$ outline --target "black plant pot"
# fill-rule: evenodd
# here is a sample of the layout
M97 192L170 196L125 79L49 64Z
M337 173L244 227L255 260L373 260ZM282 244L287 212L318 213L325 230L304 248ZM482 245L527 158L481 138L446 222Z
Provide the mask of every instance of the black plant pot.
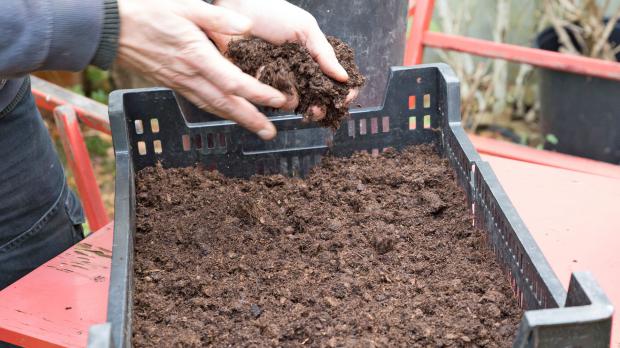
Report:
M543 134L554 134L559 141L553 148L560 152L613 163L620 164L620 82L601 78L591 77L560 71L545 69L540 69L540 94L541 112L540 123ZM549 28L538 35L536 42L537 47L545 50L558 51L559 45L557 34L553 29ZM620 43L620 24L617 24L613 32L610 36L610 42ZM620 61L620 53L616 58Z

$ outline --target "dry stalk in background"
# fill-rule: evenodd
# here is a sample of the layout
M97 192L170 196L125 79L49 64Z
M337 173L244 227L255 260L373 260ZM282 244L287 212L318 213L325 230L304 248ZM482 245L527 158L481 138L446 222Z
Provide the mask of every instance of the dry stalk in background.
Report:
M452 66L461 81L461 92L462 100L461 113L464 127L471 131L477 131L481 126L498 125L508 127L509 120L513 117L525 119L532 123L537 107L526 106L525 101L527 77L532 73L532 67L528 65L520 65L516 78L508 76L509 67L507 62L502 60L474 60L471 55L455 52L437 50L440 59ZM448 3L448 0L436 0L436 13L441 31L448 34L461 35L466 35L468 27L473 20L480 20L476 16L472 16L472 9L476 3L469 0ZM511 21L511 0L498 0L494 3L495 9L492 25L492 39L496 42L506 42L510 28L520 27Z
M620 51L620 45L609 42L609 38L620 17L620 8L616 9L607 22L603 21L610 5L610 0L605 0L601 6L596 0L543 0L545 18L553 27L557 34L561 46L560 51L564 53L584 56L612 61L617 61L616 56Z

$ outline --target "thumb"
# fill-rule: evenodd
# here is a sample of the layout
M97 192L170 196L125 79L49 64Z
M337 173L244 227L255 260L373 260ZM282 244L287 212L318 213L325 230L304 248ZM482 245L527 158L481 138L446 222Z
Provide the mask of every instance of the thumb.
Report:
M243 36L235 36L227 35L209 31L208 33L208 37L213 41L219 50L220 52L224 53L227 51L229 43L234 39L242 37Z
M325 74L341 82L346 82L349 77L346 71L339 62L333 48L328 41L317 25L316 25L309 29L307 36L306 46L310 54L319 65Z
M232 10L225 8L208 4L200 0L192 3L194 4L188 10L188 19L189 19L204 30L221 34L236 35L243 35L251 30L253 23L249 18Z

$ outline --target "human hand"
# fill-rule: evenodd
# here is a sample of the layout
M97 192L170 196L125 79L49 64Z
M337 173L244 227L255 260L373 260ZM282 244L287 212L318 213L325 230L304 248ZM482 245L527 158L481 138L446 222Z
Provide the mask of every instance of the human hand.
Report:
M348 74L338 61L333 49L320 29L315 18L308 12L283 0L215 0L214 5L234 11L249 18L253 24L247 34L258 37L274 44L282 44L286 42L293 42L304 43L310 54L319 65L325 74L334 79L341 82L347 82ZM236 35L207 30L208 35L216 44L222 52L226 51L229 43ZM326 109L321 105L310 106L311 120L318 121L325 117ZM293 90L293 94L288 96L288 100L282 108L286 110L294 110L298 103L298 92ZM355 88L350 91L345 101L346 106L357 97L359 89Z
M236 122L266 140L272 139L276 133L275 126L249 102L277 108L283 107L287 99L282 93L246 74L222 56L218 50L206 36L205 32L227 35L243 35L251 32L255 26L251 20L242 14L223 7L219 7L207 4L200 0L154 1L150 0L118 0L121 25L118 54L119 63L143 74L157 82L174 89L179 92L199 107L222 117Z

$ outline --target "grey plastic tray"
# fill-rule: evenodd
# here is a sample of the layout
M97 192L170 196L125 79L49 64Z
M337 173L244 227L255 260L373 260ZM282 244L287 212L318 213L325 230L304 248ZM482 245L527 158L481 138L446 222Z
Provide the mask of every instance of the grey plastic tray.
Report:
M513 347L608 347L610 340L612 305L589 273L573 273L568 291L564 289L505 193L489 165L480 158L461 126L459 83L449 66L440 64L414 67L396 67L391 69L383 106L352 111L350 119L335 134L302 121L299 115L276 115L271 118L279 132L277 140L266 143L233 123L198 110L168 89L158 88L118 91L111 94L109 109L116 159L116 187L113 252L107 323L92 327L89 334L89 347L130 347L132 308L133 244L135 229L135 195L134 172L160 162L166 167L191 166L198 162L230 176L247 177L255 174L280 173L291 175L304 175L327 153L336 156L348 156L357 151L379 152L388 147L400 148L414 144L435 143L440 154L448 159L472 207L475 224L486 232L488 245L495 253L499 264L513 287L515 295L525 311Z

